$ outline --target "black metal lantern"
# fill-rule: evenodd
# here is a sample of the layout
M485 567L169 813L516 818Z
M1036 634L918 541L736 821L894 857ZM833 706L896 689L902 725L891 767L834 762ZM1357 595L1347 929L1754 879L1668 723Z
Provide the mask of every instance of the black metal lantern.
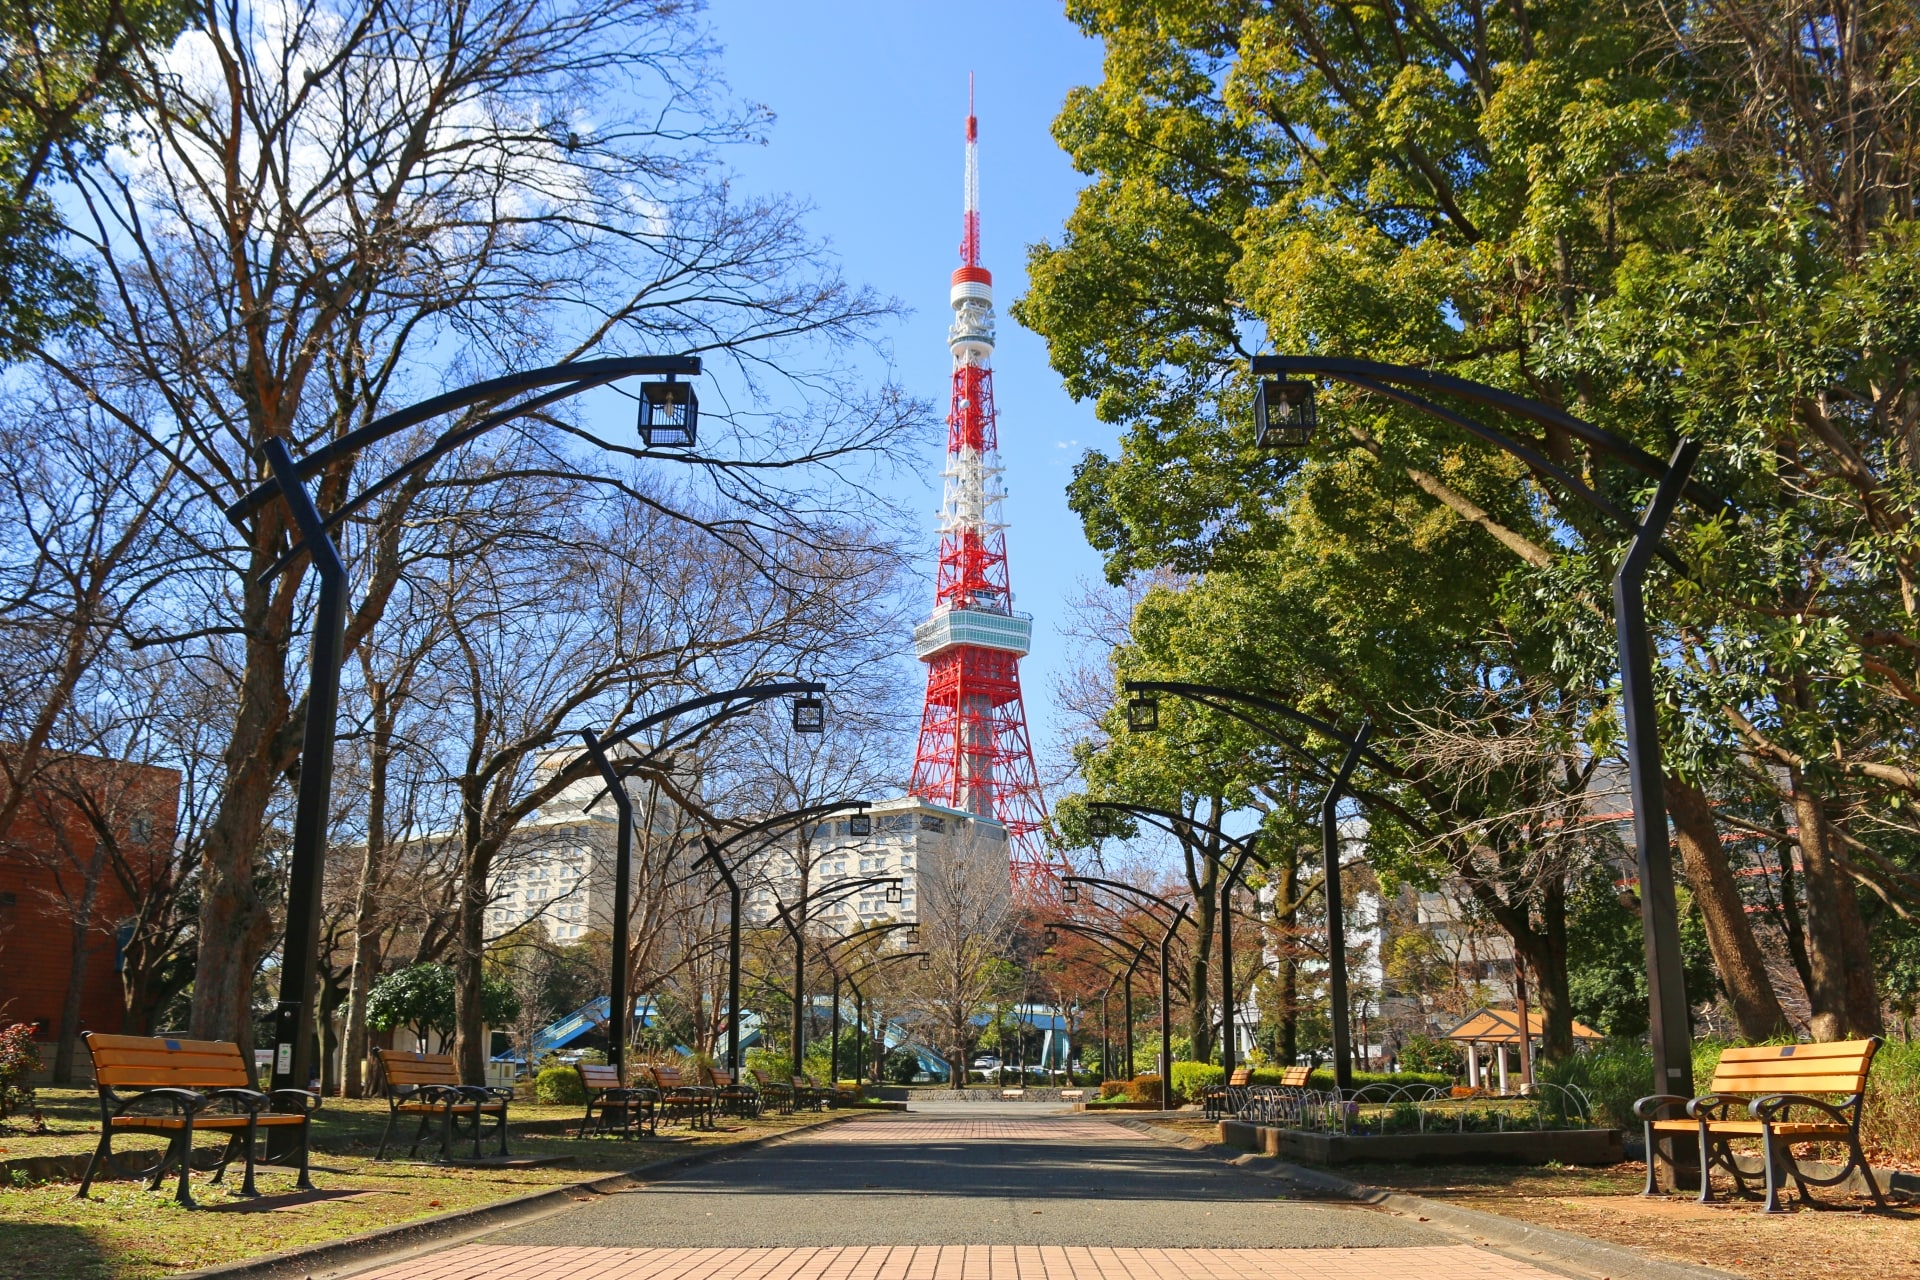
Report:
M920 956L918 963L918 968L923 971L927 971L932 968L930 955L924 954Z
M904 936L905 945L909 947L917 947L920 941L919 932L917 924L912 924L906 930Z
M1043 945L1045 950L1050 951L1054 948L1058 940L1058 935L1055 929L1049 928L1042 934Z
M866 837L871 835L872 829L872 818L867 814L863 812L851 815L848 821L848 832L850 836L859 837Z
M888 883L885 892L885 901L891 904L899 904L902 900L902 891L901 882L896 880Z
M675 381L670 374L667 381L643 383L637 431L648 448L691 448L697 441L697 399L692 384Z
M1288 449L1305 447L1310 443L1317 421L1314 382L1300 381L1261 382L1257 391L1254 407L1258 445L1264 449Z
M792 705L792 728L796 733L809 734L820 734L824 732L824 702L818 698L803 697L795 699Z
M1063 882L1061 897L1064 903L1072 904L1078 901L1079 894L1077 884L1071 881Z
M1127 704L1127 725L1130 733L1155 731L1158 727L1158 701L1156 697L1144 696L1135 698Z

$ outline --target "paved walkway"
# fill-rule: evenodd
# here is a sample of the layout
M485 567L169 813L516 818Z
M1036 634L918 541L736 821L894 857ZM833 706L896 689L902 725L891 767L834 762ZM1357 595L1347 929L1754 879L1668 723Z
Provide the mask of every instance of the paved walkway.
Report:
M1162 1142L1104 1118L1060 1116L1034 1106L957 1103L849 1121L756 1151L720 1157L654 1184L588 1201L571 1210L371 1274L362 1280L1127 1280L1548 1280L1548 1273L1417 1224L1343 1201L1311 1201L1304 1191Z

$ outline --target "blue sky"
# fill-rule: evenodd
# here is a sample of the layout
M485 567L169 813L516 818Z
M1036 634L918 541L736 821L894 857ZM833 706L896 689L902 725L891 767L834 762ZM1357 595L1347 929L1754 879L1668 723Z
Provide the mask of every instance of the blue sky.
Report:
M1017 608L1035 615L1034 648L1021 671L1037 751L1053 739L1051 676L1065 660L1064 601L1101 570L1065 500L1064 487L1083 448L1110 446L1114 433L1062 390L1040 339L1008 318L1007 305L1024 292L1026 246L1056 238L1083 181L1051 139L1050 125L1070 87L1099 81L1101 49L1064 19L1058 0L984 0L958 7L915 0L827 0L809 5L763 0L714 0L708 16L725 48L723 63L735 94L770 106L778 117L768 146L729 156L748 187L801 195L816 206L811 227L830 240L848 276L903 299L914 311L891 337L899 381L944 407L951 364L946 344L948 278L958 261L968 72L975 73L980 140L983 263L993 271L999 323L995 370L1001 451L1008 474L1009 559ZM921 508L929 565L934 551L939 455L930 448Z

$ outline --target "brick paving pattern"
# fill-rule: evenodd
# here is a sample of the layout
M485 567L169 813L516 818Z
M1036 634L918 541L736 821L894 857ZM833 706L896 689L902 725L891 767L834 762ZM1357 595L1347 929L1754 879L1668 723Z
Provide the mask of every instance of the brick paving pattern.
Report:
M978 1119L918 1120L864 1119L827 1128L806 1137L809 1142L852 1142L923 1143L966 1141L1008 1141L1071 1142L1088 1140L1153 1141L1139 1133L1110 1122L1035 1118L984 1118Z
M1487 1250L1466 1246L1307 1249L1174 1249L1061 1246L838 1246L791 1248L596 1248L496 1245L469 1245L364 1275L357 1280L1195 1280L1384 1280L1415 1275L1422 1280L1554 1280L1550 1273Z

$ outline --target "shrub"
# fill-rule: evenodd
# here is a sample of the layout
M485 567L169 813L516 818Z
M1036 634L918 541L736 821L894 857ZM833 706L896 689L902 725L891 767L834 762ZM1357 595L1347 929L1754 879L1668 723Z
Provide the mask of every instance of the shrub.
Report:
M1464 1072L1464 1056L1458 1044L1429 1035L1412 1035L1407 1038L1398 1055L1399 1064L1406 1071L1442 1074L1455 1079Z
M534 1082L534 1096L537 1101L551 1104L584 1105L587 1099L586 1088L577 1070L570 1066L554 1066L541 1069Z
M1100 1096L1104 1098L1119 1098L1128 1096L1129 1081L1122 1079L1108 1079L1102 1081L1100 1087Z
M1216 1064L1193 1062L1175 1062L1172 1066L1172 1081L1174 1092L1178 1097L1190 1102L1200 1101L1203 1090L1223 1083L1225 1079L1224 1068Z
M31 1075L41 1067L41 1061L33 1039L34 1027L28 1023L17 1023L0 1030L0 1121L23 1110L38 1119L34 1090L28 1082Z
M1161 1078L1155 1074L1142 1074L1125 1083L1125 1095L1129 1101L1140 1103L1158 1103L1161 1099Z

